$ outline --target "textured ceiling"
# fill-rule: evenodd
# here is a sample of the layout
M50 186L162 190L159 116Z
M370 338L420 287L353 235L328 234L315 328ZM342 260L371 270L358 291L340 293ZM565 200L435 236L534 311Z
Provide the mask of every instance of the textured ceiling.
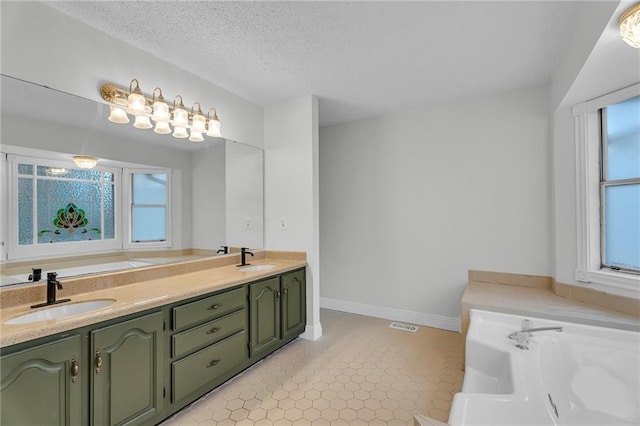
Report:
M473 95L541 84L550 80L562 53L581 2L557 1L460 2L456 1L394 2L198 2L192 1L124 2L118 1L64 2L45 3L131 45L142 49L260 105L265 105L311 93L319 97L321 126L376 116L397 110Z

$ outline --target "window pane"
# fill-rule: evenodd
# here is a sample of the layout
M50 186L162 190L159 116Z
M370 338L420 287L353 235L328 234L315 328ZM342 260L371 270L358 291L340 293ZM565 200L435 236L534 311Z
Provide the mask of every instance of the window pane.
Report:
M18 178L18 245L29 245L33 244L33 178Z
M135 173L133 176L133 204L167 204L167 175L163 173L159 174L145 174Z
M145 241L162 241L166 240L166 207L142 207L134 206L132 212L133 216L132 231L132 238L134 242Z
M96 184L70 181L46 180L39 180L37 185L38 197L37 215L38 233L38 243L78 241L101 239L101 202L100 185Z
M606 115L607 119L607 180L614 180L640 177L640 96L606 107L607 111Z
M115 194L114 189L114 185L110 184L104 184L104 232L103 239L115 239L115 204L114 200Z
M33 165L27 164L18 164L18 173L21 174L29 175L33 175Z
M605 214L605 244L606 254L605 265L610 266L616 266L631 269L640 269L640 184L611 186L605 188L606 209Z

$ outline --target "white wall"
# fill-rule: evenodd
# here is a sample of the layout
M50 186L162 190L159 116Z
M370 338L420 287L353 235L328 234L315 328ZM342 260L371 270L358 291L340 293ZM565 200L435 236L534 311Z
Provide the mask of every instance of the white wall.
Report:
M307 329L302 337L314 340L322 335L319 314L319 296L320 276L318 232L319 221L318 198L318 103L315 97L309 95L265 107L264 143L265 151L265 247L272 250L299 250L307 252ZM286 218L286 229L281 229L281 218Z
M217 139L214 143L210 143L202 149L193 153L192 158L193 167L192 172L193 179L192 188L194 199L191 212L193 243L194 248L217 250L221 245L227 245L225 188L226 182L225 157L225 149L226 141Z
M545 275L551 275L551 235L548 86L543 86L440 104L431 108L406 110L379 118L320 128L320 157L321 305L330 307L451 329L459 328L460 298L466 284L468 269L474 269Z
M225 185L227 245L237 247L264 248L264 154L262 150L251 146L227 140L225 153L226 177L226 185Z

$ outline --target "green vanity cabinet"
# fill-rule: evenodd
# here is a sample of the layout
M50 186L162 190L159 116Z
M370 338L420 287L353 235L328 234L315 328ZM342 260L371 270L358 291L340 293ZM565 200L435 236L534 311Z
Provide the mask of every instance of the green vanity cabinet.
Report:
M171 337L171 402L177 406L182 406L192 401L234 375L247 366L248 359L247 334L247 290L245 285L173 307L171 311L173 333Z
M2 357L0 364L0 425L74 425L81 424L82 409L81 358L80 336L74 335L53 342L39 345Z
M276 277L250 284L250 346L252 358L261 357L267 354L296 337L304 331L306 324L306 296L305 275L304 268Z
M139 424L149 420L161 413L163 407L164 337L162 312L157 312L98 329L92 330L90 334L92 363L91 368L91 424L96 425L110 425Z
M305 273L304 268L281 276L282 302L282 340L288 341L304 332L306 325L306 296Z
M263 355L276 348L280 342L281 336L281 331L280 322L281 318L280 309L281 296L280 289L280 277L276 277L257 282L250 285L250 351L252 357Z

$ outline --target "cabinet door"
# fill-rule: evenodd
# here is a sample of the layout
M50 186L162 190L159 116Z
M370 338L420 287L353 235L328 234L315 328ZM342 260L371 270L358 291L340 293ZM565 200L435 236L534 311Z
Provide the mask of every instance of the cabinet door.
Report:
M282 337L285 341L304 332L306 325L306 298L305 277L304 270L299 270L282 275L281 281L282 295Z
M149 420L160 413L163 405L163 316L161 311L100 329L91 332L92 356L93 363L92 368L93 379L92 384L91 406L92 425L119 425L139 423Z
M279 343L281 337L280 322L280 281L278 277L265 280L250 285L250 328L251 356L265 352Z
M0 384L0 421L1 425L75 425L81 423L81 390L80 375L80 336L71 336L52 343L41 345L2 357L0 364L1 379Z

